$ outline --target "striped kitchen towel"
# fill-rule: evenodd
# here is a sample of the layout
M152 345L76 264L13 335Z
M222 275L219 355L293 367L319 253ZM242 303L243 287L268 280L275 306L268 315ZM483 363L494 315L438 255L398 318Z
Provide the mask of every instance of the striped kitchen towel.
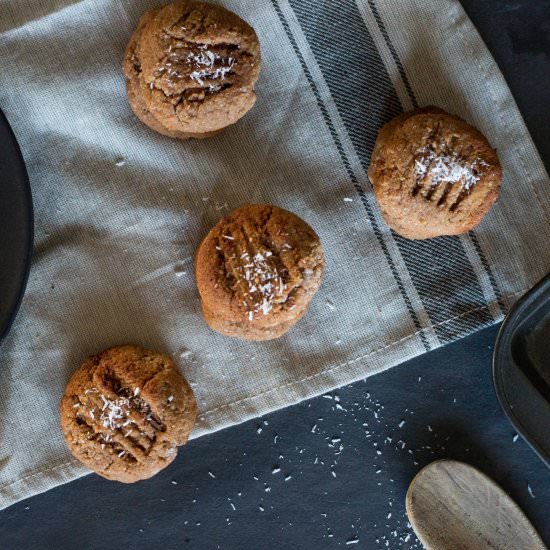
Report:
M128 106L121 66L124 49L143 11L161 3L154 0L0 0L0 102L18 138L29 170L35 204L36 232L34 259L26 296L16 323L0 351L0 507L87 473L69 454L59 430L58 403L69 376L86 355L118 343L135 343L172 353L196 392L201 412L194 437L211 432L374 374L501 320L512 303L550 269L550 182L501 73L457 0L222 0L258 30L264 59L255 108L237 124L211 140L182 142L155 134L137 120ZM201 318L192 265L194 252L201 239L223 214L245 202L269 202L296 212L319 232L326 254L326 278L307 316L282 339L258 344L230 339L210 331ZM404 110L429 104L440 106L480 127L498 150L505 174L501 198L479 228L465 236L414 242L398 237L383 222L366 175L378 127Z

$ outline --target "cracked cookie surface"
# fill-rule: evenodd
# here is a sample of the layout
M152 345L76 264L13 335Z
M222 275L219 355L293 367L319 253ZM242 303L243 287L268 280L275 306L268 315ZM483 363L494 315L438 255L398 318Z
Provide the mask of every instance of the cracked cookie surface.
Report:
M475 128L456 116L435 107L427 107L399 115L380 130L374 149L368 174L386 223L399 234L410 239L423 239L446 235L455 235L467 232L479 224L499 195L502 173L498 157L484 136Z
M183 0L147 12L142 16L126 50L124 68L129 103L140 120L158 132L180 139L210 137L238 120L253 106L256 98L254 86L259 74L261 59L259 42L253 29L235 14L221 7L201 2Z
M105 478L130 483L151 477L172 462L177 454L177 447L186 443L196 419L197 407L192 390L177 370L173 362L168 356L136 346L121 346L111 348L89 358L71 377L61 402L61 426L67 444L72 454L86 466Z
M195 263L196 276L204 317L210 327L225 335L251 340L268 340L282 336L305 314L313 297L319 288L324 270L324 259L320 240L312 228L293 213L270 205L249 204L240 207L218 222L202 242L197 252Z

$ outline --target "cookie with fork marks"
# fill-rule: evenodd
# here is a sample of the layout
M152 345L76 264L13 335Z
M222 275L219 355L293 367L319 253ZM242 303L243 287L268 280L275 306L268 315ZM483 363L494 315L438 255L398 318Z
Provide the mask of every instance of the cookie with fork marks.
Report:
M197 405L190 386L177 370L171 358L163 354L136 346L126 345L111 348L88 358L70 379L61 402L61 425L65 440L72 454L86 466L105 478L127 483L149 478L170 464L176 458L178 446L185 444L194 425L197 413Z

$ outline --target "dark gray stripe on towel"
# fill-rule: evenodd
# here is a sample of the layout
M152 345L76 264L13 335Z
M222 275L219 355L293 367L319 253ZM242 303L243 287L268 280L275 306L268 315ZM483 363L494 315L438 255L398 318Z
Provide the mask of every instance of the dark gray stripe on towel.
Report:
M367 171L378 128L402 111L398 97L374 42L353 0L289 0L312 51L323 74L334 101L363 167ZM448 342L493 322L476 275L458 238L444 238L427 241L410 241L395 235L395 240L418 293L441 341Z
M315 97L319 108L328 128L344 166L352 183L360 198L376 237L380 244L392 274L400 291L412 320L426 351L430 351L431 348L424 333L417 314L413 307L402 280L390 255L371 207L348 159L336 130L308 67L292 33L290 27L281 10L277 0L272 0L272 3L302 68ZM394 107L398 113L399 105L398 101Z
M418 108L418 102L408 78L406 72L388 33L383 20L376 6L376 0L367 0L379 29L383 36L387 46L398 68L399 73L412 104L414 108ZM469 233L470 239L487 275L501 312L506 314L506 308L499 288L491 268L476 235L473 231Z

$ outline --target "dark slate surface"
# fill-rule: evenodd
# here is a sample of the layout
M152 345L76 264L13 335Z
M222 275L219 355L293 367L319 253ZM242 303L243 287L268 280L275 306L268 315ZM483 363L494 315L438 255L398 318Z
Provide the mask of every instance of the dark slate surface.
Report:
M112 483L93 475L20 503L0 513L0 548L12 550L26 549L167 548L227 549L346 548L419 548L404 515L404 494L417 469L437 458L447 457L467 461L488 473L513 496L550 546L550 472L514 431L496 402L491 379L491 353L497 330L496 326L370 379L257 420L194 441L181 451L176 463L155 478L130 487ZM550 167L550 100L550 0L464 0L464 5L503 70L543 158Z
M491 383L491 354L498 327L492 327L468 338L362 382L321 397L195 441L182 450L175 464L153 479L130 487L110 482L93 475L18 504L0 513L0 538L2 549L88 549L117 547L122 549L179 548L215 549L358 548L419 548L405 518L404 497L408 484L419 468L437 458L449 457L467 461L491 475L518 502L549 544L550 538L550 472L515 432L499 408Z
M532 136L548 169L550 169L550 137L548 133L548 125L550 118L550 0L460 0L484 40L504 75Z

